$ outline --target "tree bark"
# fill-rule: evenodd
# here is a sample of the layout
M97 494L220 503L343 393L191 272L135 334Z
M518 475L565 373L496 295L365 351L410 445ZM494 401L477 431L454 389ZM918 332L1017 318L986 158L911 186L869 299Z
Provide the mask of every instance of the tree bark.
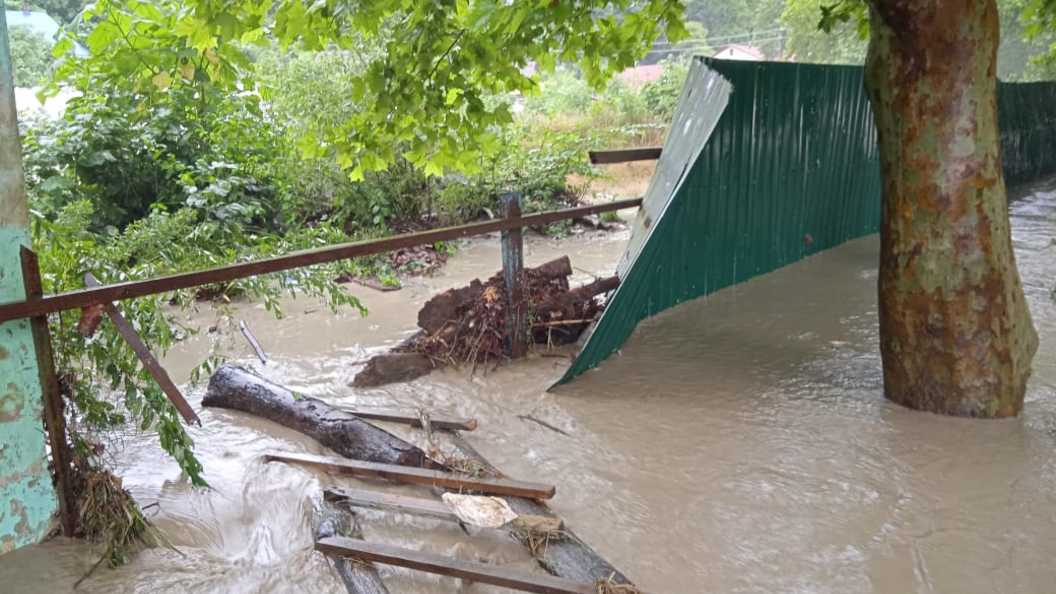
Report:
M871 39L866 66L866 81L878 128L883 192L879 286L880 337L886 398L909 407L944 414L980 417L1012 417L1021 411L1031 360L1039 344L1025 300L1013 253L999 140L996 99L996 54L1000 36L995 0L870 0Z
M349 413L333 408L321 400L299 395L282 386L277 385L239 366L225 364L214 373L202 402L204 406L232 409L256 415L308 435L342 456L364 461L430 468L441 468L438 464L428 458L421 449Z

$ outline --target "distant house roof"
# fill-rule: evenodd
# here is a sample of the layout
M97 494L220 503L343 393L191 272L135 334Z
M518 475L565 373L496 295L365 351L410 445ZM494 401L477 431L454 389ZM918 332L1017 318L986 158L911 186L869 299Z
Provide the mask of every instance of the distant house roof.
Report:
M6 18L8 27L23 26L39 34L50 41L54 40L60 28L59 23L46 13L42 12L15 10L6 10Z
M643 65L627 69L618 74L617 77L620 81L630 87L637 88L655 80L659 79L663 72L663 66L659 64Z
M766 59L765 54L759 49L751 45L737 44L730 44L722 47L719 52L714 55L714 58L736 60L751 60L762 61Z

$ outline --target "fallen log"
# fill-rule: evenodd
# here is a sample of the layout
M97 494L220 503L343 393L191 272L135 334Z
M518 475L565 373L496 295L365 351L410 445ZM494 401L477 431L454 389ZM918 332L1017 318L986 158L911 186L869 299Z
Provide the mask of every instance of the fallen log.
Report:
M611 277L600 278L550 299L536 307L536 311L544 313L562 311L566 311L596 296L604 294L614 290L619 287L620 281L619 276L609 276ZM571 314L568 319L576 319Z
M355 459L379 463L430 468L444 467L433 461L419 448L351 414L332 407L321 400L297 394L282 386L277 385L242 367L225 363L212 376L205 396L202 402L203 406L231 409L259 416L308 435L340 455Z
M334 555L323 551L344 583L348 594L390 594L382 581L374 564L366 561L353 560L341 555ZM362 536L355 514L334 509L330 503L324 503L320 515L320 520L317 526L315 539L317 543L329 539L347 537L361 540Z

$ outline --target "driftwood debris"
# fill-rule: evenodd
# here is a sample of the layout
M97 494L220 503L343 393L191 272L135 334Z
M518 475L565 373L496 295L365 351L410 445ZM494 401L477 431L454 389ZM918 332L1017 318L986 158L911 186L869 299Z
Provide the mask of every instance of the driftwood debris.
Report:
M394 412L361 410L357 409L340 409L364 419L375 420L408 425L417 428L423 428L423 415L411 416ZM430 417L428 421L431 428L436 429L467 431L475 431L479 423L473 418L466 419L439 417Z
M427 457L424 451L373 425L352 414L335 408L320 400L298 394L282 386L277 385L242 367L225 363L214 373L202 402L204 406L231 409L253 414L308 435L339 454L350 458L378 463L431 468L442 467Z
M303 397L295 399L291 391L271 383L244 369L225 364L213 376L203 404L207 406L221 406L259 415L312 436L337 434L344 425L351 436L369 433L359 423L380 434L370 433L369 448L360 443L356 448L338 443L340 449L329 446L342 455L350 458L420 467L424 452L411 444L347 413L335 410L319 400ZM551 540L537 555L537 562L552 575L584 583L606 582L616 584L630 584L626 578L565 526L561 538ZM450 432L450 440L462 455L489 471L489 475L502 478L503 474L485 459L456 432ZM544 503L531 499L519 497L506 497L511 508L520 515L556 517ZM311 410L303 410L297 403L312 404ZM362 442L362 438L356 437L352 441Z
M414 379L428 373L437 367L450 364L488 365L505 359L511 335L508 329L506 282L501 271L485 281L473 280L468 285L440 293L425 303L418 315L419 332L390 351L373 357L353 381L354 387L370 387ZM521 306L531 321L530 338L533 342L550 345L573 343L602 309L595 298L616 288L619 284L618 276L603 278L571 290L568 279L573 271L569 258L565 256L535 267L523 269Z
M241 332L254 351L263 366L267 364L267 356L259 342L244 320L239 320L239 327Z

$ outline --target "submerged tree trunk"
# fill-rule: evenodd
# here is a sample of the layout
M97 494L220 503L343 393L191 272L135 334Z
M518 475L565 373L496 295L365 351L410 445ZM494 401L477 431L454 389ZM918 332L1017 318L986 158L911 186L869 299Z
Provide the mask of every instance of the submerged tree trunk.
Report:
M373 563L359 561L347 558L327 556L333 567L344 584L348 594L390 594ZM362 534L357 519L353 513L335 509L330 503L324 503L319 515L319 520L316 530L316 541L337 536L346 536L351 538L362 539Z
M206 394L202 402L203 406L231 409L253 414L308 435L342 456L364 461L420 467L437 468L441 466L428 458L424 451L352 414L334 408L320 400L298 394L271 382L244 368L231 364L223 364L211 377Z
M880 337L886 398L910 407L944 414L986 417L1014 416L1021 410L1032 357L1038 344L1014 260L1000 150L996 100L996 54L999 41L999 25L995 0L870 0L872 35L866 67L866 82L876 116L883 182L883 213L879 286Z

